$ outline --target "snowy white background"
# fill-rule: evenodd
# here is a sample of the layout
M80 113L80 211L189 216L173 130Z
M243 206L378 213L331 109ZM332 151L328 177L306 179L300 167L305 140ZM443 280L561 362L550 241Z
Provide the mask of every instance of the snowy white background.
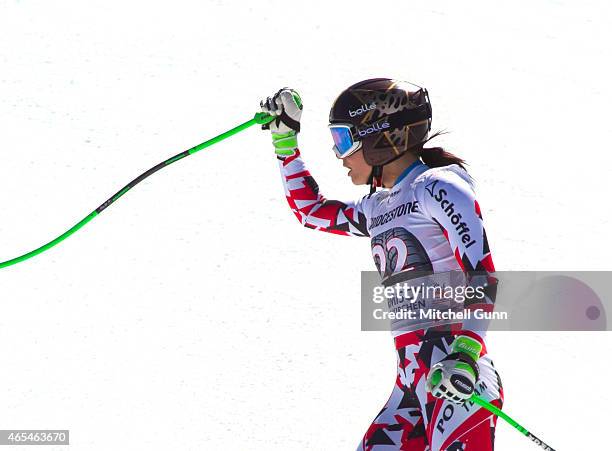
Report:
M366 188L352 186L332 152L326 119L332 100L345 87L364 78L387 76L422 83L431 91L435 128L452 131L437 141L467 159L475 178L497 269L609 270L611 131L608 108L612 101L610 5L603 1L425 2L151 1L0 1L0 261L21 254L62 233L136 175L160 161L253 117L260 99L287 85L300 91L305 105L299 146L326 196L347 199L360 197ZM368 241L302 230L285 203L269 135L255 127L161 171L136 188L69 240L35 259L0 271L0 429L71 429L71 450L353 450L390 393L395 377L395 354L389 334L359 332L359 270L373 270ZM611 392L607 388L612 334L490 333L489 346L505 386L507 412L560 450L607 449ZM521 434L500 421L496 451L535 449Z

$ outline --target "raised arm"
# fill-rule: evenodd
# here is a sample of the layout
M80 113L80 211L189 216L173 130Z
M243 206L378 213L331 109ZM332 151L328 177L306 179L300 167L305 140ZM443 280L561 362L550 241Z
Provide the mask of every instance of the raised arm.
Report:
M284 88L260 103L263 112L277 116L276 120L261 128L270 128L278 161L286 197L291 209L302 225L309 228L342 235L363 236L369 236L367 229L367 218L365 210L368 199L365 197L356 202L344 202L336 200L327 200L320 192L317 184L303 162L297 144L297 135L300 130L300 121L303 105L298 93L288 88Z

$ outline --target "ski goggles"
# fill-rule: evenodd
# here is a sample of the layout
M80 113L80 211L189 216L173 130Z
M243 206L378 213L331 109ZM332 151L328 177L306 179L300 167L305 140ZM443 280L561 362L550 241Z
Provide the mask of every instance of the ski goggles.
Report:
M361 141L355 139L352 130L354 127L350 124L328 124L334 143L333 150L338 158L342 159L352 154L361 148Z
M333 123L328 125L331 132L334 143L333 149L337 157L341 159L346 158L361 148L361 142L360 137L365 137L384 132L388 132L419 123L421 121L428 121L429 129L431 126L431 109L429 103L411 109L398 112L380 118L373 122L364 124L359 129L352 124L348 123Z

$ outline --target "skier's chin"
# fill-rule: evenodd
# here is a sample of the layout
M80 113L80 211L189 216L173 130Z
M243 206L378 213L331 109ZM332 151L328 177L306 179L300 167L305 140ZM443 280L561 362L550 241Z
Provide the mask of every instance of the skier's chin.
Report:
M367 184L367 178L364 178L363 175L357 173L357 174L352 170L350 170L346 176L350 177L351 181L353 184L358 186Z

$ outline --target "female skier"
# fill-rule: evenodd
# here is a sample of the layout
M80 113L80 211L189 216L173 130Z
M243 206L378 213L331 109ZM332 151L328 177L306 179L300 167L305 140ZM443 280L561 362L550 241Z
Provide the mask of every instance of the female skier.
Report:
M329 119L335 154L347 169L354 185L371 185L370 194L353 203L326 199L304 164L297 143L303 104L297 92L286 87L260 103L263 112L276 116L275 120L262 127L271 131L288 203L300 222L308 228L344 235L370 236L373 258L384 283L408 280L418 271L435 274L456 271L465 276L467 283L485 294L478 302L478 308L491 309L495 298L494 268L482 220L481 210L474 194L472 180L465 170L463 160L441 148L425 148L431 127L432 110L427 91L415 85L386 78L377 78L359 82L344 90L333 103ZM495 417L468 399L474 392L501 408L503 397L501 382L485 347L486 321L467 318L463 321L425 327L417 321L403 321L392 327L398 358L396 382L390 397L361 440L357 450L493 451Z

